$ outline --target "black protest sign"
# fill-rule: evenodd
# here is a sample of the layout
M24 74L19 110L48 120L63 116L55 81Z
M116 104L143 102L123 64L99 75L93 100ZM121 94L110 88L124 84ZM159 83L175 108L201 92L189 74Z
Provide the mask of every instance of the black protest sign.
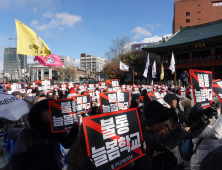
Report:
M128 91L122 91L120 92L108 92L100 93L99 95L100 101L100 105L101 113L105 113L117 111L122 110L128 109L129 107L130 96L130 92Z
M83 93L85 94L83 95L88 95L89 94L92 100L90 101L94 102L95 100L95 91L88 91Z
M212 89L214 94L218 97L221 102L222 102L222 81L219 79L212 82Z
M155 91L151 92L147 94L149 97L151 101L156 100L164 106L168 108L170 108L169 104L166 103L161 97L159 92L158 91Z
M120 89L118 80L116 79L109 79L111 80L106 80L107 90L108 92L117 91L119 90L117 89Z
M199 104L204 108L210 107L212 102L212 72L208 71L197 70L189 69L190 77L193 93L194 105Z
M99 89L106 89L106 82L99 82Z
M5 86L6 92L10 94L14 92L14 91L18 91L22 93L26 93L25 84L23 83L14 83L10 84L6 84Z
M88 156L91 156L94 161L96 166L98 170L111 169L120 169L144 155L141 148L143 141L139 117L136 108L132 108L134 109L129 109L111 113L103 114L87 117L82 118L83 125L86 142Z
M89 94L87 95L82 95L72 96L74 103L74 113L80 114L85 113L89 111L90 111L91 107L90 95Z
M78 118L76 113L74 113L74 106L75 108L74 101L71 99L62 99L60 100L50 100L49 103L49 109L50 115L51 127L52 133L54 133L68 131L73 127L74 122L78 122Z
M132 94L140 94L140 91L138 87L137 86L133 86L132 90Z
M160 93L161 98L163 98L168 94L167 91L168 90L165 90L161 92Z
M45 80L40 80L36 81L38 91L41 92L45 92L46 93L54 90L54 87L53 80L49 79Z

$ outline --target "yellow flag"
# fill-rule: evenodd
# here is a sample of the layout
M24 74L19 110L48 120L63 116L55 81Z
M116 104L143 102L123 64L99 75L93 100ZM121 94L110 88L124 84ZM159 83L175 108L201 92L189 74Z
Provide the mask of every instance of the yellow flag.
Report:
M161 67L160 80L163 80L164 78L164 71L163 62L161 62Z
M42 56L44 57L50 54L51 54L51 52L49 48L45 42L31 29L24 24L17 20L15 20L16 24L17 34L17 53L19 54L35 56Z

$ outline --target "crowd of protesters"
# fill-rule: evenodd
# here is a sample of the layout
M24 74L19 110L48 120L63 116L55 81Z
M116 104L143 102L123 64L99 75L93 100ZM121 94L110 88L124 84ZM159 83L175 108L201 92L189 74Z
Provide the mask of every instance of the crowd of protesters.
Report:
M220 100L214 96L212 106L204 110L200 105L194 105L191 96L178 97L179 92L164 85L164 91L166 88L169 93L163 99L170 105L170 109L165 107L157 101L151 101L147 94L147 89L140 89L140 94L132 94L129 108L137 107L142 129L143 141L142 149L145 155L133 162L122 168L126 170L184 170L184 160L189 159L191 170L222 169L222 164L220 160L222 137L222 127L221 104ZM82 124L78 125L75 123L69 132L52 133L51 130L48 101L52 100L69 98L71 94L75 94L82 95L77 90L72 87L65 92L60 91L57 97L55 90L50 98L46 94L35 89L31 92L37 94L31 102L25 93L23 94L18 91L13 92L12 95L26 101L30 108L29 113L23 116L17 121L11 121L4 119L2 126L10 139L17 140L8 163L2 170L90 170L97 169L92 158L88 157L85 138ZM95 100L91 105L91 110L87 113L82 115L82 117L100 114L99 104L99 100ZM188 150L189 145L183 145L186 140L191 141L193 150L196 146L195 152L191 154L189 158L185 158L182 148ZM60 143L64 148L69 149L66 161L66 165L64 168L61 159ZM140 96L144 96L144 103L143 107L138 107L138 103ZM184 84L187 84L184 77Z

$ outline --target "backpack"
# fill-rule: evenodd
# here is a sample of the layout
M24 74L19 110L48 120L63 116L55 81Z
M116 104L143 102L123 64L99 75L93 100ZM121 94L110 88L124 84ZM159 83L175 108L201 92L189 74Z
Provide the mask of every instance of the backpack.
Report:
M194 153L196 154L197 149L201 142L202 142L203 138L201 138L197 143L196 147L194 149L194 146L192 140L193 139L187 139L183 140L181 144L180 145L180 149L182 158L186 161L190 161L191 158Z

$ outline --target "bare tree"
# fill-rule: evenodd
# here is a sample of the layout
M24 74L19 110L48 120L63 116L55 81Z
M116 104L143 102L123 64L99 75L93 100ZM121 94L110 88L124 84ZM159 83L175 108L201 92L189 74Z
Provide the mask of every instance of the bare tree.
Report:
M58 71L58 77L60 81L60 83L61 81L63 85L65 83L63 82L71 81L75 81L75 80L77 76L77 68L72 66L69 66L65 68L59 68Z
M105 53L106 58L110 61L119 61L119 57L123 54L125 54L127 51L127 47L126 49L127 43L128 45L131 41L129 37L128 36L124 36L123 38L116 37L116 39L112 40L111 45L107 48L109 48L109 51Z

